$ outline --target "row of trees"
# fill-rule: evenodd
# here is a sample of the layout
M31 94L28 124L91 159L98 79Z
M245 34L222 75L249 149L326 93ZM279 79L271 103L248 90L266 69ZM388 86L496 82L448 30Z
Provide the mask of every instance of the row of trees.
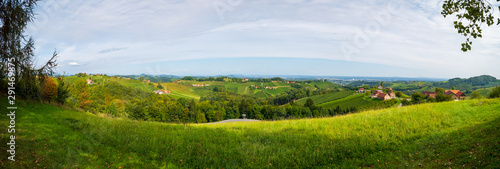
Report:
M404 105L418 104L425 103L442 102L451 101L453 100L451 95L445 95L444 93L444 89L440 88L436 88L435 91L437 93L435 97L430 97L422 94L418 92L413 93L411 96L411 102L407 100L403 100L402 103Z

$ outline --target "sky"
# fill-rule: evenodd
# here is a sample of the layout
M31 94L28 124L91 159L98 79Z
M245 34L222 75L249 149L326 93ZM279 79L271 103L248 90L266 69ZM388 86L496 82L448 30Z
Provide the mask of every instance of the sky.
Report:
M500 33L500 26L483 27L483 38L473 40L472 51L464 53L460 50L465 38L457 33L453 26L454 17L445 18L440 14L442 2L438 0L409 1L405 0L283 0L279 1L259 0L119 0L52 0L40 2L35 10L37 19L29 25L26 33L35 37L37 64L41 64L48 60L55 50L59 53L57 73L74 74L80 72L126 75L130 74L203 75L298 75L349 76L463 78L487 74L500 78Z

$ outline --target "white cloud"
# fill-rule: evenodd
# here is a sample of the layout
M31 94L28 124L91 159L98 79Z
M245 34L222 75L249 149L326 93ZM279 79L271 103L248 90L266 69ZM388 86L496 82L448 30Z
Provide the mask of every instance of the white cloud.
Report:
M125 0L121 1L103 0L89 0L87 1L68 1L56 3L49 1L42 1L37 11L43 17L30 27L33 32L37 32L37 53L52 53L55 46L60 53L60 61L66 63L75 63L89 69L101 68L105 65L136 63L150 63L167 61L230 57L272 57L317 58L403 66L437 74L422 74L422 76L442 77L447 76L489 74L499 77L500 68L491 63L499 63L498 53L500 38L494 33L500 31L499 27L491 27L484 30L485 38L474 40L472 52L464 53L460 51L460 44L466 40L455 32L451 18L444 18L439 14L440 4L438 0L431 0L412 2L398 0L386 1L358 0L352 1L334 0L330 1L320 0L309 1L299 0L287 0L288 3L261 0L230 4L222 14L223 20L219 15L213 5L214 1L197 0L189 1L179 1L159 0L143 1ZM344 56L341 48L344 43L355 46L358 52L349 57ZM368 45L356 46L356 39L361 31L370 39ZM376 14L390 13L387 23L381 23ZM366 27L377 28L374 34L365 31ZM73 67L64 67L69 71ZM451 69L451 67L460 67L460 69Z
M67 63L71 66L75 66L80 65L79 63L75 62L69 62L71 63Z

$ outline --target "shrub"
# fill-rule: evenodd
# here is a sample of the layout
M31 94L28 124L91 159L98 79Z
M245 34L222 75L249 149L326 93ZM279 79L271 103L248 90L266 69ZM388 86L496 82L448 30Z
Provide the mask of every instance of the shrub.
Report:
M490 92L488 97L491 98L500 98L500 87L497 87L495 88Z
M477 91L473 91L471 95L471 99L480 99L484 97Z
M58 93L58 89L56 84L53 79L54 78L47 77L42 87L42 95L44 98L45 99L50 101L56 97Z

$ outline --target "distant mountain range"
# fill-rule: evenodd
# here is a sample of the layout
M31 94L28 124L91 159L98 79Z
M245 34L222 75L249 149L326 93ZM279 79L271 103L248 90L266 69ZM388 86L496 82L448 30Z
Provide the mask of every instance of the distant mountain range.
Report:
M329 81L384 81L388 82L399 81L421 81L436 82L452 80L453 79L439 78L417 77L381 77L359 76L322 76L300 75L247 75L236 74L232 75L226 75L204 76L191 76L195 78L208 77L218 77L241 78L247 78L251 79L268 78L279 77L288 80L319 80L323 79ZM122 75L129 77L135 76L140 77L140 76L145 77L155 77L163 79L180 79L185 76L171 75L156 75L140 74L138 75ZM478 77L484 77L486 76L491 78L489 79L496 79L495 77L487 75L475 76ZM461 78L452 78L456 80ZM470 77L473 78L475 77Z

